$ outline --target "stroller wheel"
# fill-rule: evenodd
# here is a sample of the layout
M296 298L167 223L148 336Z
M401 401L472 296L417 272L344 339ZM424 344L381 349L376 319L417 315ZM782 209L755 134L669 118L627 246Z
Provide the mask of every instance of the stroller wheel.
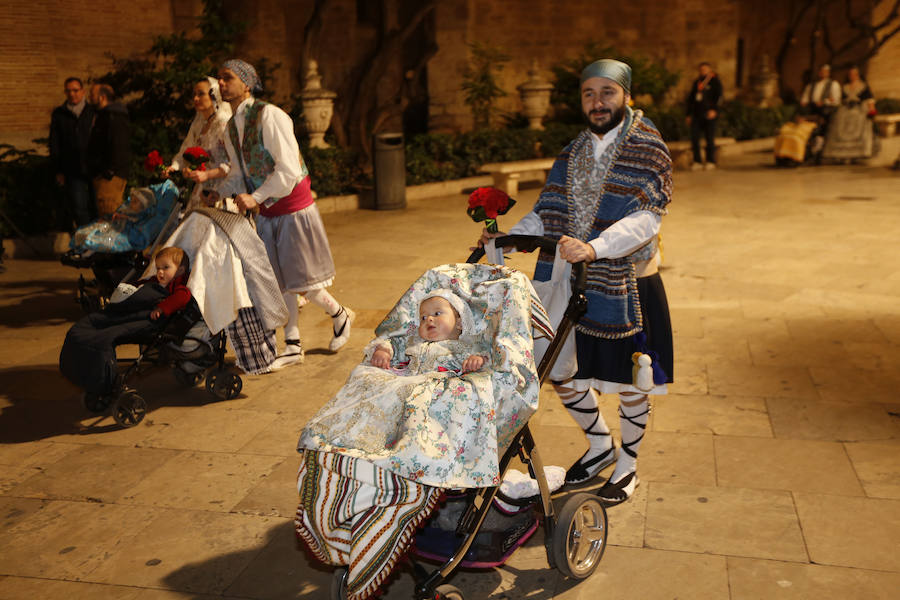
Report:
M240 393L242 389L242 380L238 375L222 370L215 370L206 375L206 387L207 391L220 399L229 400L236 398Z
M177 382L181 385L188 388L196 386L203 378L203 372L199 371L194 373L190 373L177 366L173 368L173 374Z
M598 497L587 493L579 493L568 499L560 513L553 535L553 555L556 566L563 575L575 579L584 579L591 575L599 563L605 550L608 531L608 521L606 512Z
M465 600L461 590L452 585L446 584L436 587L436 593L435 600Z
M105 412L109 407L112 402L113 396L93 394L85 392L82 398L82 402L85 409L92 413L97 414Z
M146 403L142 397L133 391L125 391L116 398L113 408L113 417L116 423L123 427L129 428L137 425L142 421L146 413Z
M339 567L334 570L332 577L332 582L329 596L330 600L346 600L347 596L347 580L349 572L348 567Z

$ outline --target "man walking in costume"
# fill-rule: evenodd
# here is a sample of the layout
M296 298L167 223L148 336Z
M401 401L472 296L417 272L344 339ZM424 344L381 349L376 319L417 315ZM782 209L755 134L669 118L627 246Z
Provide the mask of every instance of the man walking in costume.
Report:
M333 337L329 345L330 351L338 351L348 340L355 313L342 305L325 289L333 283L335 269L323 223L312 195L309 173L299 151L291 118L278 107L255 98L262 90L261 80L253 66L241 60L228 60L219 71L219 84L223 99L232 105L233 115L227 126L228 136L226 143L235 174L223 188L223 193L236 192L235 202L240 211L259 209L257 231L265 246L290 314L285 330L285 349L271 367L275 370L303 361L303 350L299 334L298 294L321 307L333 318Z
M553 382L567 410L586 433L590 449L567 470L566 481L570 486L591 483L601 470L615 462L615 470L597 494L609 505L627 501L638 484L636 461L650 411L649 394L664 394L673 374L672 335L666 296L657 268L659 224L672 197L672 164L667 148L653 124L639 112L629 108L631 67L617 60L603 59L586 66L581 75L581 101L588 127L560 153L533 210L510 230L510 234L543 235L557 239L560 255L569 262L586 262L588 310L574 329L577 369L571 378ZM594 391L619 394L621 445L617 453L608 427L600 413ZM654 361L653 383L638 388L633 373L633 353L648 354ZM540 253L534 279L544 281L550 280L554 256ZM482 243L494 235L483 233Z

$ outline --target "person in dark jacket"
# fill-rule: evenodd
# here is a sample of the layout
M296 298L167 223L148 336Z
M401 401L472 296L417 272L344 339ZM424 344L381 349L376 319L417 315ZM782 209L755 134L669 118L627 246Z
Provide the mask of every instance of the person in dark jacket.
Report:
M88 145L87 154L89 173L92 178L97 206L97 213L100 218L109 218L122 202L131 161L130 140L130 128L127 110L123 105L115 101L114 91L109 85L95 83L90 87L89 102L96 108L96 114Z
M64 83L66 101L52 111L49 138L49 148L51 160L57 184L64 188L66 198L67 226L71 226L72 219L77 226L85 225L94 219L94 205L86 158L87 147L95 112L94 107L86 102L84 86L80 78L70 76Z
M720 102L723 94L723 87L721 81L713 71L709 63L703 62L698 67L699 75L692 85L687 98L687 120L691 130L691 137L693 156L693 169L697 170L703 167L703 160L701 155L700 142L701 135L705 136L706 142L706 156L705 169L716 169L716 162L715 131Z

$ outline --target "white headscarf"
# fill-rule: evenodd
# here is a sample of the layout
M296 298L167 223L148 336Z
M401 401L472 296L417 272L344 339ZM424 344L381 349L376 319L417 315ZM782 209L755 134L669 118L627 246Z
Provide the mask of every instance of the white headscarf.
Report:
M474 318L470 308L464 300L449 289L437 289L427 294L420 300L417 312L417 323L421 321L421 306L424 301L433 297L440 297L448 301L456 311L459 317L462 330L460 335L460 339L472 336L475 332L475 327Z
M207 75L206 80L210 87L209 94L214 104L216 114L218 119L224 119L226 122L232 115L231 105L227 102L223 102L219 85L218 80Z

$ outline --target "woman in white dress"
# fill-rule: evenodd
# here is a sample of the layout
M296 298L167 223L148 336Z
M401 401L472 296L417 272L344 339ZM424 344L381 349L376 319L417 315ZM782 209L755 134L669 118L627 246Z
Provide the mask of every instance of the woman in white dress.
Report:
M216 190L231 171L224 142L226 131L226 126L232 114L230 104L222 101L217 80L210 76L194 84L193 93L193 104L197 112L186 137L165 174L181 170L187 180L195 182L186 210L205 205L202 196L204 190ZM211 157L204 170L192 170L182 154L190 147L202 147Z

